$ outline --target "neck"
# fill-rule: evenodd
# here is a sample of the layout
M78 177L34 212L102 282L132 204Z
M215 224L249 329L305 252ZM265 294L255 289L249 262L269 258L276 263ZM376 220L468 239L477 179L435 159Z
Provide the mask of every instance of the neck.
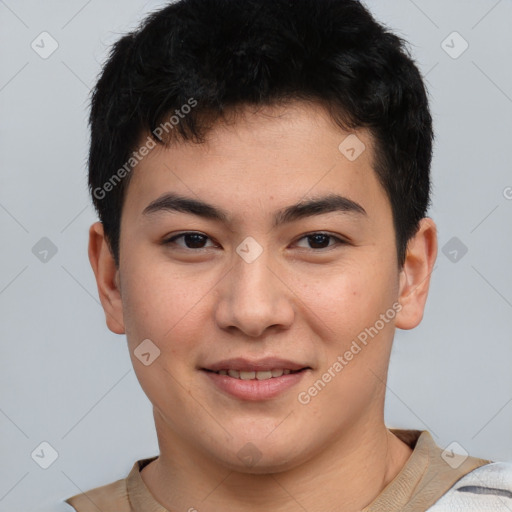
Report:
M143 481L157 501L170 511L184 510L212 512L224 509L252 512L262 512L271 509L275 512L289 512L299 510L339 510L358 512L371 503L404 466L412 452L411 448L400 440L386 428L383 422L366 422L362 425L355 424L334 442L329 443L324 450L291 469L274 473L258 474L233 471L208 458L175 436L156 411L155 418L160 448L160 457L144 468L141 474Z

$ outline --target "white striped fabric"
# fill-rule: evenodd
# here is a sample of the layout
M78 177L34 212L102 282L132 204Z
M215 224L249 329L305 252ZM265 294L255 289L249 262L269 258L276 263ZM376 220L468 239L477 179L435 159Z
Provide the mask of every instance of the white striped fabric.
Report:
M470 472L462 478L430 508L426 512L512 512L512 462L495 462L480 467Z

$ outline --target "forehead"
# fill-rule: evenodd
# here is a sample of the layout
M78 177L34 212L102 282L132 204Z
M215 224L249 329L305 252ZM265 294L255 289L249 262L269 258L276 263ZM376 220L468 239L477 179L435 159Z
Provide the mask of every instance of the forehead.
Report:
M236 209L241 216L253 214L271 205L276 209L310 197L336 193L362 205L369 214L387 207L387 198L373 170L373 141L368 131L362 129L351 133L346 132L333 122L326 110L317 104L296 102L292 104L254 108L248 107L215 124L208 133L205 143L175 142L166 147L160 144L139 163L133 174L126 194L125 207L142 214L148 204L167 192L174 192L223 206L223 210Z

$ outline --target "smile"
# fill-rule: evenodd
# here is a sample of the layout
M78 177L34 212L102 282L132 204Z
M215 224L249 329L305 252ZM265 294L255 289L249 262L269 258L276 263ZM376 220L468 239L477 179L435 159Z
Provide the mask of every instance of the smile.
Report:
M225 395L234 398L246 401L262 401L271 399L285 394L286 391L297 385L311 369L310 367L294 370L282 368L276 368L271 370L247 371L230 369L228 370L219 370L215 371L203 369L201 373L206 376L215 389Z
M261 371L243 371L230 369L228 370L220 370L212 373L220 375L228 376L234 378L242 380L268 380L268 379L281 377L283 375L287 375L291 373L297 373L303 370L298 370L282 369L276 368L276 369Z

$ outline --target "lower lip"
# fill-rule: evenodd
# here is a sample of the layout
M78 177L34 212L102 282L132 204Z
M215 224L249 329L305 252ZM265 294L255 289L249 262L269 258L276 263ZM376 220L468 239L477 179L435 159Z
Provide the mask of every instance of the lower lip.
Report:
M287 374L282 376L264 380L250 379L252 380L243 380L225 375L221 375L210 371L202 370L211 381L222 391L230 395L243 400L261 401L273 398L294 386L298 384L308 370L303 370L299 372Z

